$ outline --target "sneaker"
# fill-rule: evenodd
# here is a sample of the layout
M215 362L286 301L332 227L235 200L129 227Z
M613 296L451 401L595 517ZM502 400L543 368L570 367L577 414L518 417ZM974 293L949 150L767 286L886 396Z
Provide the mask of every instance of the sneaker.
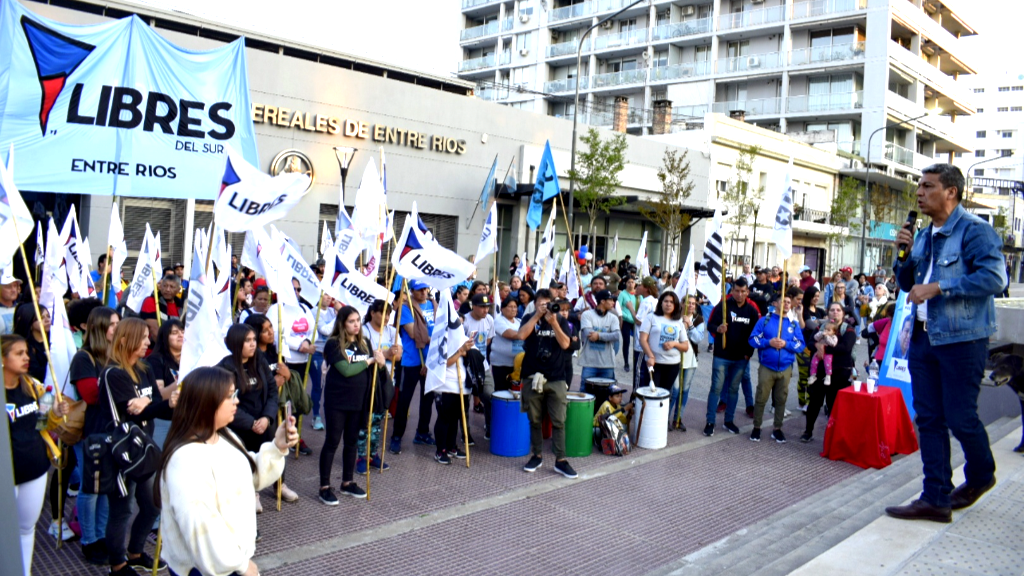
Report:
M687 430L686 426L680 421L678 428L681 432L686 432Z
M337 506L339 502L332 488L328 487L326 488L321 488L319 491L319 498L322 503L329 506Z
M82 553L86 561L91 564L100 566L104 566L108 564L109 557L104 538L93 543L82 545Z
M484 409L482 403L477 402L474 406L473 411L476 413L482 414L484 413Z
M786 409L784 411L784 418L787 418L792 414L790 410Z
M827 374L824 378L823 383L825 386L829 386L831 383L831 375L829 375Z
M398 438L392 438L389 444L389 450L391 453L396 455L401 454L401 440Z
M801 443L808 443L812 441L813 440L813 436L810 432L805 432L805 433L801 435L800 439L799 439Z
M713 343L711 344L709 344L707 350L708 353L712 353L713 351Z
M255 510L257 514L261 514L263 513L263 509L260 498L259 494L257 492L255 499Z
M51 523L48 531L49 535L56 540L58 537L58 533L62 533L62 541L68 541L75 538L75 533L71 530L66 521L62 522L62 527L60 530L56 521L51 521Z
M628 364L625 364L624 366L624 370L628 372L630 371L630 368Z
M489 431L485 431L484 439L487 441L490 441L490 433Z
M353 482L346 485L342 485L340 488L342 493L355 498L362 499L366 499L366 492L361 489L356 483Z
M387 463L383 463L379 455L372 455L370 463L370 467L380 470L387 470L391 467Z
M312 425L312 429L316 431L321 431L325 428L321 417L315 417Z
M281 496L283 501L288 502L295 502L299 500L299 496L294 490L290 489L287 485L282 483L281 492Z
M472 435L469 436L468 445L469 447L473 447L476 446L475 440L473 439Z
M70 484L67 491L67 496L73 498L77 497L79 493L80 489L80 484Z
M717 408L717 412L724 412L727 406L726 402L720 401L718 404Z
M809 375L808 380L807 379L808 386L813 384L817 381L817 377L816 374L813 374Z
M304 440L300 439L299 444L299 453L306 456L312 455L313 453L312 449L307 446Z
M715 425L714 423L707 423L705 427L704 426L703 434L706 436L710 437L714 435Z
M356 462L355 469L355 473L361 475L365 475L368 473L368 469L365 457L359 457Z
M434 458L437 463L444 465L451 465L451 460L447 454L447 453L443 451L438 451L440 452L436 452Z
M754 411L754 407L752 406L748 406L745 411L748 418L753 418Z
M723 427L731 433L734 434L739 434L739 429L732 421L723 423Z
M111 569L109 573L108 572L109 576L141 576L130 564L125 564L121 569L115 570ZM152 566L148 567L151 571Z
M761 429L756 427L752 429L749 439L754 442L760 442L761 438Z
M466 459L467 455L466 456L466 452L461 449L456 449L454 453L454 457L458 459Z
M258 530L257 529L255 540L256 543L258 543L262 540L262 536L260 531Z
M778 443L786 443L786 437L781 429L776 429L772 432L771 437Z
M421 434L417 433L414 438L413 443L417 445L436 445L434 438L429 434Z
M154 564L154 559L144 552L136 558L129 558L127 562L128 566L143 569L147 571L152 571ZM167 568L167 564L161 558L157 567L157 570L163 570Z
M556 472L561 474L567 478L572 479L578 478L578 474L571 466L567 460L562 460L560 461L556 461L554 468Z
M542 458L538 456L534 455L530 459L523 468L525 472L531 473L535 471L542 466Z

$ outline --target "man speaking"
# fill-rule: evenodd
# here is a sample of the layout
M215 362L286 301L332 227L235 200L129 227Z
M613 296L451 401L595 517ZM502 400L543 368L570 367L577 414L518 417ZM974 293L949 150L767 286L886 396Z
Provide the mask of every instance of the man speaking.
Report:
M924 474L923 493L908 505L885 508L888 515L898 518L952 522L951 510L969 507L995 484L995 466L986 431L977 413L977 402L987 355L988 337L996 331L994 299L1006 283L1000 238L990 225L961 207L965 183L964 175L951 164L937 164L924 169L916 194L919 210L932 219L931 224L914 237L912 222L907 221L896 237L899 255L893 267L901 290L906 291L913 306L914 321L908 359ZM949 432L960 442L965 458L965 483L953 489Z

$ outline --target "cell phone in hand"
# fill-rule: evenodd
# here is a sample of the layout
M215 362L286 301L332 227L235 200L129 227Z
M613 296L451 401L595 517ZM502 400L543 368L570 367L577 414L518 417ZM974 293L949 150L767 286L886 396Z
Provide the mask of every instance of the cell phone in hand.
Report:
M285 422L289 424L292 417L293 411L292 407L292 403L290 400L285 403Z

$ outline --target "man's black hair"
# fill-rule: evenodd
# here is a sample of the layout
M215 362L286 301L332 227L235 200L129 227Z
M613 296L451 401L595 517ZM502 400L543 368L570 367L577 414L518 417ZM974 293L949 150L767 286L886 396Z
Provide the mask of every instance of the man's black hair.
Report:
M965 187L965 177L959 168L951 164L944 163L934 164L923 169L921 174L936 174L940 182L944 188L955 187L957 190L957 202L963 201L963 195Z
M742 288L743 287L748 287L748 283L746 279L742 277L741 277L734 279L733 286L734 288L738 287Z

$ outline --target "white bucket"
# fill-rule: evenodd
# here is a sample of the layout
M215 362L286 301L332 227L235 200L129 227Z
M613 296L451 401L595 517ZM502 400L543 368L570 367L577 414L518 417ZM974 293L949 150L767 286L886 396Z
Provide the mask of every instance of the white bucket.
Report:
M647 449L657 449L664 448L667 444L667 433L670 397L669 390L658 388L642 387L634 392L634 411L631 424L632 430L632 437L635 446ZM639 435L636 433L639 426Z

